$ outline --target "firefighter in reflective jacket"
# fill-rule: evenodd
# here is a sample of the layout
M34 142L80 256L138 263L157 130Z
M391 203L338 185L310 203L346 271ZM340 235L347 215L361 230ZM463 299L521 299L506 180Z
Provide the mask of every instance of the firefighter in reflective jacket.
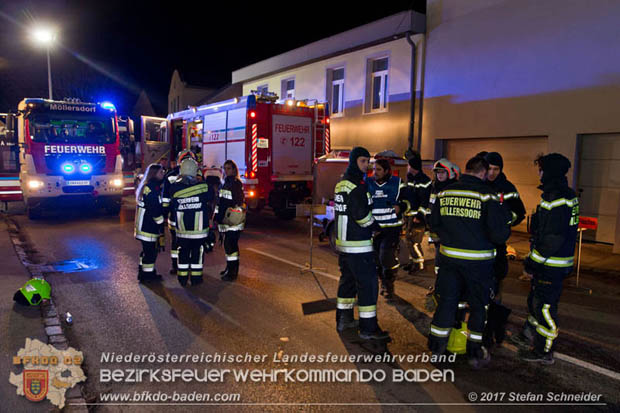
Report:
M244 228L244 222L234 225L224 222L227 209L239 207L245 210L243 188L236 163L231 160L227 160L224 164L225 181L219 192L219 197L216 209L216 219L220 236L224 235L224 246L226 257L226 268L220 274L223 281L233 281L238 277L239 265L239 249L238 244L241 232Z
M409 202L405 202L402 197L405 191L401 192L406 186L399 177L393 176L390 164L387 159L377 159L375 163L374 175L366 180L369 192L373 201L372 210L372 215L382 229L374 236L373 243L377 266L377 273L381 282L381 295L388 299L393 299L394 289L394 282L399 265L397 250L403 223L401 211L407 214Z
M497 252L494 264L494 274L495 278L494 282L493 299L491 300L487 314L487 322L484 333L484 342L487 348L495 343L500 344L503 340L505 336L505 327L511 310L501 304L501 285L508 272L507 244L496 245ZM487 182L495 193L500 197L500 203L506 208L511 216L511 226L515 226L522 222L525 217L525 208L516 187L507 179L503 171L503 158L498 152L490 152L484 156L489 164L489 169Z
M561 294L563 279L572 272L579 219L579 203L575 193L568 185L566 175L571 165L569 160L561 154L553 153L540 157L537 161L542 184L539 188L543 191L540 202L531 222L531 249L529 255L524 262L524 271L531 279L531 287L527 302L529 314L521 333L513 336L513 341L522 347L521 358L526 361L550 364L554 362L552 351L554 339L558 336L557 317L557 306ZM533 349L529 348L533 343Z
M412 196L406 197L415 201L406 215L406 242L409 252L409 261L402 269L413 273L424 269L424 258L422 248L422 243L426 227L426 216L430 214L429 203L432 181L422 170L422 161L419 153L413 151L413 155L409 160L407 179L408 190L413 192Z
M162 278L156 273L155 264L158 253L158 239L163 230L164 219L163 210L160 194L160 185L164 176L164 170L162 166L158 164L151 164L147 169L143 178L136 192L136 209L134 235L136 239L140 240L142 244L143 250L140 255L138 277L138 281L143 281Z
M449 186L437 195L431 216L431 230L439 235L441 242L440 251L440 267L436 286L439 302L432 321L429 339L429 348L433 353L440 354L445 353L451 329L455 324L455 318L461 293L465 291L470 310L468 324L469 334L467 344L467 351L470 365L477 369L490 362L490 355L482 345L482 335L486 318L485 309L488 303L493 281L492 269L496 253L494 245L504 243L510 235L509 218L505 210L499 203L498 199L484 182L489 165L482 157L474 157L468 161L465 172L457 182Z
M171 237L171 245L170 249L171 261L171 265L170 274L177 274L178 247L176 232L173 225L173 220L170 219L171 211L170 206L172 195L170 188L173 183L175 183L179 175L180 164L184 159L189 158L195 159L195 156L193 152L188 150L184 150L179 153L177 159L176 166L167 171L164 177L162 188L162 203L164 210L164 216L168 221L168 225Z
M180 175L170 187L171 199L171 213L170 218L176 232L178 247L178 268L177 273L179 283L183 286L187 285L189 275L191 275L191 282L194 286L203 282L203 262L204 242L208 235L211 212L210 203L214 197L213 189L209 188L207 184L200 182L197 178L198 164L193 158L188 157L180 163Z
M389 334L378 327L377 316L378 281L375 266L372 241L372 231L380 229L372 214L372 199L369 194L364 179L370 157L369 153L365 148L357 147L350 152L349 163L342 180L335 187L335 216L337 230L336 247L339 254L339 265L341 273L338 290L336 319L338 331L357 327L358 323L354 319L354 307L357 299L359 318L360 339L385 340L389 338Z

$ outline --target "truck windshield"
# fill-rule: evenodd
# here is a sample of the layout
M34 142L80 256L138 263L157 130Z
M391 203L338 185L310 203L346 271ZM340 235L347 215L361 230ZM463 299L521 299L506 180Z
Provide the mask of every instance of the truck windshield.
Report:
M115 143L116 139L116 134L114 128L114 118L97 117L90 115L71 114L65 116L56 114L52 115L36 114L29 116L30 126L30 133L35 142L54 143L77 143L110 144Z

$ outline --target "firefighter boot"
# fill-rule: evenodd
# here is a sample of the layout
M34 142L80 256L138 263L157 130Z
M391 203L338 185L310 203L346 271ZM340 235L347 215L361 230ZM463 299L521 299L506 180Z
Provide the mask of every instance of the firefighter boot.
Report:
M385 296L386 300L390 301L394 299L394 287L395 275L393 271L391 270L386 270L384 274L384 278L382 282L386 291Z
M188 281L188 277L186 276L178 276L178 281L181 286L185 287L187 285Z
M475 370L478 370L488 366L491 360L490 352L483 346L477 346L471 349L471 343L467 343L468 361L469 365Z
M171 265L170 274L172 275L176 275L177 273L178 268L177 265L177 260L176 258L172 258L171 261Z
M222 278L228 274L230 267L229 261L227 261L226 266L226 267L222 272L221 270L220 274L222 277Z
M354 319L354 315L353 310L337 310L336 315L337 332L342 332L348 329L357 329L359 325L358 321Z
M191 278L191 282L192 286L195 286L200 284L203 283L203 277L202 275L198 276L192 275Z
M139 282L143 282L145 279L144 272L142 271L142 267L140 264L138 267L138 274L137 278Z
M229 268L227 274L222 277L222 280L231 282L236 280L238 276L239 263L238 259L237 261L231 261L229 265Z

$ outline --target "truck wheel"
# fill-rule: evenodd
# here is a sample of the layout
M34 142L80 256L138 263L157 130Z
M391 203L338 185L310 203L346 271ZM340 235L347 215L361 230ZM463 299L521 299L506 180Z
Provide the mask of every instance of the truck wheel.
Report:
M290 220L294 219L296 215L296 211L292 209L284 208L282 209L278 209L274 211L276 216L281 219L286 220Z
M113 204L115 205L110 205L105 208L108 215L115 216L119 215L121 209L121 205L119 204Z
M27 214L29 219L32 220L37 220L41 218L42 216L42 210L39 208L27 207Z

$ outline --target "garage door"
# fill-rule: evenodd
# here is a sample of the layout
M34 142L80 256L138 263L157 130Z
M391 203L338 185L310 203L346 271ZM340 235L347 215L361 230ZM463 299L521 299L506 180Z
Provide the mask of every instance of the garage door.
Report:
M547 152L547 137L528 137L526 138L493 138L471 139L452 139L444 140L444 154L447 159L457 164L463 171L468 160L476 154L482 151L493 152L498 152L502 155L504 162L504 172L509 180L516 186L525 205L528 215L535 209L540 199L541 191L537 188L540 184L537 168L533 162L539 154ZM514 229L526 231L526 220Z
M589 230L584 232L584 238L593 239L598 242L614 243L617 213L618 213L620 190L620 134L595 134L591 135L582 135L580 141L580 158L578 183L578 188L583 190L580 201L581 216L595 217L599 219L598 230L594 231Z

